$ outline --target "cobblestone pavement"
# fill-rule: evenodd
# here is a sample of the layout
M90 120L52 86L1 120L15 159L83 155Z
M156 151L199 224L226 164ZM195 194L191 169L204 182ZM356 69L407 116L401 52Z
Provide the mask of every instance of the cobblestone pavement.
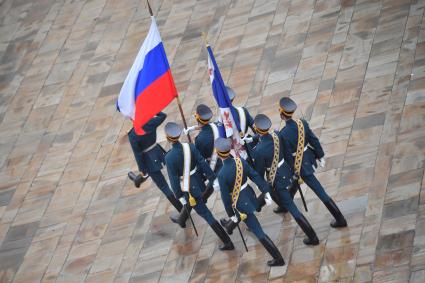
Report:
M199 233L197 238L191 228L181 230L167 218L174 210L150 180L137 189L127 180L126 173L136 167L126 135L131 126L115 109L114 104L123 81L149 28L150 20L145 0L0 0L0 282L239 282L425 282L425 37L424 0L156 0L151 1L186 115L193 125L192 110L201 102L214 105L208 78L206 51L200 33L205 31L213 48L224 79L237 93L236 104L245 105L253 114L264 113L270 116L276 128L280 127L277 102L284 94L293 97L324 145L328 165L317 174L327 191L339 204L349 223L349 228L337 230L329 227L331 216L312 191L304 189L309 208L307 216L321 239L320 246L308 247L302 244L303 233L290 216L275 215L269 206L259 216L265 230L278 246L287 262L286 266L269 268L265 263L269 256L253 235L242 226L250 251L245 253L239 234L232 235L237 251L219 252L215 235L202 219L193 214ZM218 218L225 214L220 197L214 193L208 204ZM166 108L169 120L180 120L175 102ZM166 144L161 126L159 137L162 144Z

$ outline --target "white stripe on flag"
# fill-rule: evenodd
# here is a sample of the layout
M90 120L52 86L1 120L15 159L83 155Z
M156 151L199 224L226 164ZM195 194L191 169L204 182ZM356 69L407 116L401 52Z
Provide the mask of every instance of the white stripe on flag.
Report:
M152 15L151 20L151 25L148 34L143 43L129 72L122 86L118 99L117 104L121 113L126 117L130 118L134 120L135 110L135 85L140 71L143 67L144 61L146 56L148 52L157 46L161 41L161 39L156 23L155 19Z

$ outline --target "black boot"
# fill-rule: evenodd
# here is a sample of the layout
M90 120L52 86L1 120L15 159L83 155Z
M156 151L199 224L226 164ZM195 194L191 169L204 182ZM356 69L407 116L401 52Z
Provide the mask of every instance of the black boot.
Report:
M282 204L278 195L278 192L273 189L270 193L272 199L277 205L277 207L273 209L273 212L277 214L283 213L287 213L288 211Z
M223 218L219 220L221 224L226 230L227 234L232 235L234 229L236 228L238 223L236 223L229 219L230 220Z
M204 203L207 203L208 198L213 194L214 190L213 186L209 184L208 185L202 195L202 199Z
M171 196L167 196L167 198L172 205L176 208L176 210L180 212L181 211L183 207L181 203L172 195Z
M277 206L277 207L273 209L273 212L277 214L283 213L287 213L288 211L285 207L281 206Z
M268 261L267 264L270 266L281 266L285 265L284 259L283 259L281 254L277 247L274 244L270 238L266 235L266 237L262 239L260 239L260 241L265 248L273 258L273 259Z
M297 182L299 181L295 180L294 179L294 183L290 186L288 190L292 199L294 199L294 197L297 191L298 191L299 185Z
M186 222L189 216L189 215L191 208L192 207L183 206L183 207L179 214L170 216L171 221L178 224L181 228L186 228Z
M336 228L346 227L347 225L346 219L344 217L337 206L331 198L328 202L324 203L325 205L328 209L335 219L330 224L331 227Z
M317 245L319 244L319 240L314 230L306 218L302 215L298 218L295 218L296 221L306 235L307 237L303 239L304 244L309 245Z
M263 193L257 198L258 204L258 205L256 209L257 212L261 212L263 206L264 207L266 205L265 198L265 194Z
M210 225L213 230L223 243L222 245L219 245L219 250L233 250L234 248L234 246L230 238L221 225L216 220L214 223Z
M128 172L128 175L129 179L133 181L135 186L135 187L139 188L141 184L147 180L148 178L149 177L144 177L140 174L137 174L133 172Z

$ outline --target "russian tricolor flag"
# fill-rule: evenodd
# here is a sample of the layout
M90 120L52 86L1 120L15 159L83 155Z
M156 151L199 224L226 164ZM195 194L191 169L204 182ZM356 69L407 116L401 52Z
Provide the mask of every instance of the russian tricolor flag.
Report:
M124 116L132 119L135 131L140 135L144 134L142 127L154 116L162 110L177 96L177 92L161 38L153 15L152 20L148 35L142 45L121 89L117 102L117 108Z

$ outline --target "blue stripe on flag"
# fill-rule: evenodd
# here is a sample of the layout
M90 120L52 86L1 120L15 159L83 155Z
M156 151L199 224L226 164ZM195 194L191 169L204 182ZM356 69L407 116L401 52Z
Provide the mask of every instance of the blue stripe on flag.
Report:
M237 114L237 110L233 107L227 92L227 89L225 85L220 72L211 48L210 46L207 46L207 50L208 52L214 68L214 79L212 83L213 94L220 108L229 108L231 112L234 121L239 132L241 131L240 122Z
M158 45L148 52L146 56L144 61L143 68L139 72L136 82L135 89L135 101L139 95L150 85L156 80L169 70L169 65L162 42L161 41Z

